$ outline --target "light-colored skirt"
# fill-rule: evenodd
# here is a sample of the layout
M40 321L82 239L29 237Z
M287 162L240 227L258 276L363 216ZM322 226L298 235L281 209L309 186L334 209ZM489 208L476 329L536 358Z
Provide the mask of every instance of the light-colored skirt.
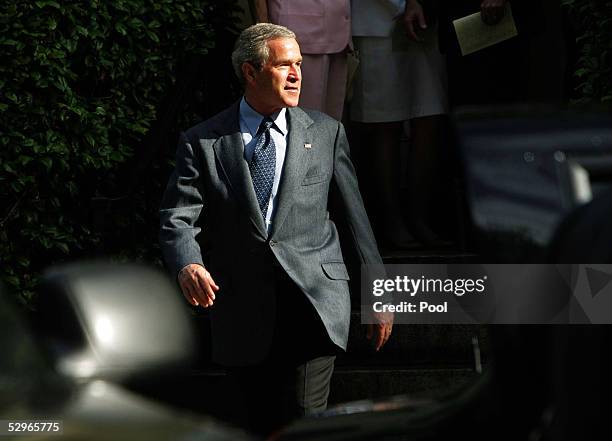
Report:
M355 47L359 52L360 64L353 83L353 93L350 107L352 120L360 122L382 122L403 121L414 118L447 113L448 109L447 84L444 56L438 51L437 30L434 26L421 33L424 42L415 42L407 38L400 29L391 37L353 37Z

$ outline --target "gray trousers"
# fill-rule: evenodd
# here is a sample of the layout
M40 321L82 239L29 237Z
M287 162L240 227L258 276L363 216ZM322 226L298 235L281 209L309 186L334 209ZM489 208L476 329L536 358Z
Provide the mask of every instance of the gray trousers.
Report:
M330 388L330 382L333 371L335 356L322 356L306 362L293 368L273 363L266 363L248 368L232 369L230 372L242 396L243 404L246 411L246 423L251 431L263 436L268 435L296 418L316 413L326 409Z
M277 267L275 279L277 298L277 312L274 341L269 355L262 363L252 366L229 369L229 374L236 384L241 395L247 415L249 429L261 435L267 435L293 419L326 410L335 358L338 349L331 341L316 311L304 295L284 273L281 269Z

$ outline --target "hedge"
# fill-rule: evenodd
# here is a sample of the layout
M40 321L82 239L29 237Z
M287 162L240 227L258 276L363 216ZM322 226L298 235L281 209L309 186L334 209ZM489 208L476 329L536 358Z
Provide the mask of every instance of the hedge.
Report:
M97 0L63 2L38 0L0 3L0 280L29 305L41 271L53 263L99 255L159 262L159 251L156 247L158 202L171 166L177 131L217 112L240 93L229 63L229 54L237 29L237 0L115 0L111 3ZM577 103L612 101L612 0L562 0L572 16L578 36Z
M574 23L576 34L578 35L577 42L579 54L576 69L574 75L577 79L575 104L609 103L612 99L612 1L600 0L563 0L564 6L568 7L570 15Z
M1 2L0 12L0 279L25 302L30 301L42 269L54 263L101 254L156 260L157 203L169 169L168 160L174 151L177 128L187 125L223 105L235 92L228 66L221 61L220 51L228 58L227 47L236 31L236 1L192 0L78 0L67 2L41 0L37 1Z

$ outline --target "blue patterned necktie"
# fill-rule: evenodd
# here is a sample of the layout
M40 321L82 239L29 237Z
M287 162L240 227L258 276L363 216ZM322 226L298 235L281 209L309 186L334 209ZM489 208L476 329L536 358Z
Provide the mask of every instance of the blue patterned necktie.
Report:
M276 161L276 150L274 142L271 136L270 129L274 122L269 116L263 119L258 130L259 138L256 144L251 162L249 166L254 188L259 206L265 222L270 197L272 190L274 180Z

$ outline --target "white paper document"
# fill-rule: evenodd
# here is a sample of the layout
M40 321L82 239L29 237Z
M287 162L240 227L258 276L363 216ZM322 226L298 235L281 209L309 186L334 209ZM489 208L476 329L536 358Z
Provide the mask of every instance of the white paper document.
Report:
M486 24L482 21L480 12L463 17L453 21L453 23L461 50L463 56L480 50L511 38L518 35L510 4L506 2L506 5L503 19L498 23L494 25L490 25Z

